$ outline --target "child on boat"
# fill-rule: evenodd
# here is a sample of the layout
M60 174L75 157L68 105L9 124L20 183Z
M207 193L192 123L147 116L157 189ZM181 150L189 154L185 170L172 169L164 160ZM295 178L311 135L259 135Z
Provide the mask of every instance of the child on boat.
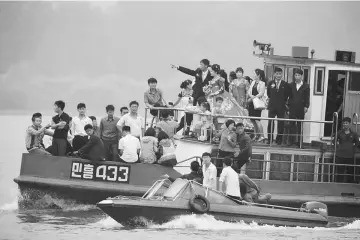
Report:
M184 110L190 111L196 113L200 113L205 114L207 115L199 115L200 117L199 121L194 120L193 125L194 123L194 131L198 140L202 141L206 141L208 138L208 130L213 126L211 120L211 115L210 106L208 102L203 102L198 106L189 106Z

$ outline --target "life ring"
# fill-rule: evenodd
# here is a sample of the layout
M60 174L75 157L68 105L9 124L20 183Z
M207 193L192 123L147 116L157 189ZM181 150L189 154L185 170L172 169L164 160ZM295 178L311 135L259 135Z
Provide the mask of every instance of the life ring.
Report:
M205 213L209 211L210 207L210 202L204 197L200 195L194 195L194 196L190 198L189 203L191 210L195 212L196 213Z

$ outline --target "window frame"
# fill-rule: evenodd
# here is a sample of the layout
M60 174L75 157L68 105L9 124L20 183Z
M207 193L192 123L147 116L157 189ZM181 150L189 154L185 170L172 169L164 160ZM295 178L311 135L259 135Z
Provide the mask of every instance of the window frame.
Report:
M314 95L324 95L325 75L325 67L315 67L315 71L314 75L315 73L314 82ZM317 91L318 79L318 73L321 69L322 71L322 79L321 92Z

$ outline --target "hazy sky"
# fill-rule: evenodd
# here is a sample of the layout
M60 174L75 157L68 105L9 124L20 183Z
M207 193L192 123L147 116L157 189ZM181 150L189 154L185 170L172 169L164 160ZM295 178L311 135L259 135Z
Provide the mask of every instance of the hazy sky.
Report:
M291 55L291 46L308 46L316 51L315 58L333 59L335 49L357 51L357 63L360 59L360 2L118 2L103 3L79 2L0 2L0 110L14 110L41 111L46 114L51 114L54 100L62 99L67 103L65 111L75 114L77 102L86 102L89 114L102 115L107 104L114 104L117 109L133 100L138 100L143 107L143 92L148 88L146 80L150 77L157 78L167 100L175 102L181 81L189 77L170 68L170 62L196 69L201 58L207 58L213 63L217 63L228 72L240 66L244 67L245 75L253 76L253 68L263 67L262 61L252 56L252 41L271 42L277 55Z

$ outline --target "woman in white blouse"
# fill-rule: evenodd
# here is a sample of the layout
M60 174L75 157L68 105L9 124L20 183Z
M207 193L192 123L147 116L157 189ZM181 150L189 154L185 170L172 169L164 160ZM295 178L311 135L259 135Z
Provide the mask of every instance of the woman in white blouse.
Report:
M265 92L265 75L263 70L259 69L255 69L255 72L254 79L251 83L247 93L248 97L249 109L249 116L252 117L261 117L261 114L262 110L254 108L253 99L257 98L263 101L263 99ZM261 123L260 120L256 119L251 119L252 124L253 122L254 128L255 136L254 140L261 142L265 139L264 136L263 128Z

